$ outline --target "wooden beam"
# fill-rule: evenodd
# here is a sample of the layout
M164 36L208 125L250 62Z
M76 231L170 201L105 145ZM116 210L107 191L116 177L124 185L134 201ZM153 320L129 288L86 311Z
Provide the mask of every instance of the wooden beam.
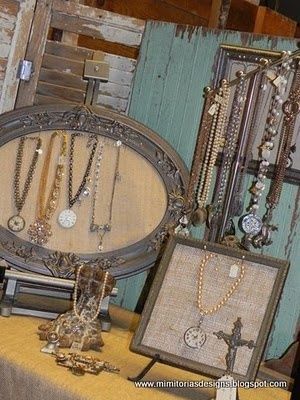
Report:
M38 0L35 12L32 26L31 35L26 53L26 60L33 61L34 73L30 81L21 81L20 84L16 104L16 108L18 108L33 104L37 86L41 64L46 43L50 22L52 4L53 0Z
M212 2L209 20L208 25L208 27L212 28L225 29L227 22L228 17L230 8L231 0L212 0Z

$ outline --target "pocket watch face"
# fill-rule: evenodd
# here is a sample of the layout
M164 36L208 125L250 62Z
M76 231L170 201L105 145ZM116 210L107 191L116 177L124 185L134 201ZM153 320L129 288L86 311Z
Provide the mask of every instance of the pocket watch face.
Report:
M77 217L74 211L70 209L66 209L66 210L61 211L58 217L58 222L61 227L66 228L71 228L75 225L77 218Z
M194 349L199 349L205 344L206 340L206 334L201 328L196 326L197 327L191 327L187 329L184 335L184 341L187 346Z
M8 220L7 224L9 229L14 232L19 232L23 230L25 226L25 220L19 215L14 215Z
M262 222L260 218L257 216L253 214L248 214L243 217L242 216L241 226L242 230L247 234L251 234L254 235L258 234L261 230L262 226Z

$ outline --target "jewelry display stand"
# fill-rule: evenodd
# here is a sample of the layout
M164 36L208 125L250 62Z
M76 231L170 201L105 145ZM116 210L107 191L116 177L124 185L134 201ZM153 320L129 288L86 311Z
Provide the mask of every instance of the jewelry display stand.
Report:
M221 242L227 238L236 239L235 245L248 250L252 247L260 248L272 244L272 233L278 229L272 222L274 211L279 202L284 176L288 170L289 179L294 174L287 169L292 165L291 154L296 151L292 141L298 142L296 133L299 129L298 107L299 65L300 49L293 52L270 52L225 45L221 45L217 69L214 79L213 87L206 87L204 91L205 103L194 156L188 193L188 201L192 210L191 222L195 225L206 223L208 229L205 238L212 242ZM212 178L212 169L218 158L219 164L212 200L208 201ZM266 178L274 178L267 195L264 212L261 198L263 190L267 190ZM255 176L248 189L245 177L250 170ZM248 191L252 194L248 205L244 203ZM245 235L240 241L237 231L238 226ZM223 142L218 139L221 134ZM224 125L224 118L228 123Z
M53 318L57 313L34 310L34 304L26 310L15 305L16 294L24 293L69 299L72 289L75 269L84 263L108 271L116 279L126 278L152 267L160 255L163 242L184 214L184 199L188 178L187 169L175 151L152 131L130 118L99 107L95 108L84 105L63 104L31 107L0 115L0 155L6 159L6 165L17 165L16 169L10 168L0 179L0 187L7 188L0 197L0 203L3 211L0 223L0 255L14 271L5 271L5 286L2 304L2 314L19 313ZM103 301L101 311L107 318L108 298ZM55 170L56 177L55 186L51 186ZM54 204L55 209L47 210L48 204Z

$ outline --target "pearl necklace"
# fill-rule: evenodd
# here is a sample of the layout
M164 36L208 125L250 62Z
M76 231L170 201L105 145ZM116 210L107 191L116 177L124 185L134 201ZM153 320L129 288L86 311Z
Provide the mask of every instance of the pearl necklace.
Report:
M208 309L203 305L203 276L205 268L208 264L211 259L218 256L214 254L210 253L210 254L205 255L200 264L199 273L198 300L197 298L198 307L202 315L211 315L217 312L221 307L225 305L236 290L240 284L245 274L245 268L242 261L239 262L240 266L240 273L239 277L235 280L225 295L221 298L217 304Z
M200 317L198 325L190 327L185 331L184 336L184 341L187 346L194 349L200 349L205 343L207 338L207 334L201 327L205 316L214 314L220 310L229 300L240 285L244 277L245 273L245 268L243 264L244 256L243 256L241 261L239 261L240 273L229 289L225 294L216 304L209 308L206 308L203 303L203 277L204 271L207 266L209 262L212 258L217 257L217 255L211 253L209 254L205 254L204 258L200 261L199 276L198 290L197 301L197 305L200 311ZM235 264L230 267L236 269L239 267ZM206 250L206 246L204 246L204 250Z
M238 71L236 75L240 78L235 90L231 108L232 110L230 115L226 133L225 142L222 159L221 166L218 172L216 186L216 200L212 206L214 217L220 216L224 202L226 185L228 179L228 175L230 170L235 153L238 139L240 123L246 97L246 93L247 85L244 79L244 71Z
M196 192L196 202L198 210L203 215L199 218L200 224L206 221L206 213L205 206L207 202L210 190L214 167L217 157L219 149L224 144L224 132L226 123L228 106L230 93L230 88L227 81L224 78L221 83L221 87L215 97L215 101L208 111L209 113L213 114L212 124L209 132L205 155L202 167L199 175L198 184Z
M76 317L82 322L86 324L89 324L96 320L96 319L100 312L102 302L105 296L105 292L109 273L107 271L105 274L103 282L101 294L96 308L94 303L92 305L94 309L94 313L92 317L87 315L90 313L85 312L84 307L80 314L77 309L78 283L80 279L80 274L82 269L84 265L80 265L80 267L79 267L76 275L76 279L74 289L74 293L73 310ZM91 301L92 303L93 299L95 304L95 299L93 298L92 297Z

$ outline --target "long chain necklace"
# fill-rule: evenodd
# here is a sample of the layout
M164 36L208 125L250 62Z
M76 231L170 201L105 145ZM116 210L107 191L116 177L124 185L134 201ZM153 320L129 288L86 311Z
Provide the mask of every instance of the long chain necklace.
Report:
M207 335L201 327L205 316L212 315L218 312L229 300L240 285L244 277L245 273L245 268L243 263L244 255L238 264L232 264L229 276L233 277L237 276L231 286L222 298L214 305L208 308L203 304L203 296L204 276L204 272L207 267L209 262L214 258L219 257L215 254L209 253L210 254L205 254L203 258L200 263L199 274L198 288L197 303L198 308L200 312L200 317L199 322L197 326L193 326L187 329L184 334L184 338L185 344L189 347L196 349L200 349L204 345L206 341ZM239 277L237 275L239 268L240 270ZM204 250L207 248L204 246Z
M65 162L67 143L67 135L65 131L56 131L51 136L41 175L39 187L37 209L37 217L34 223L29 226L28 233L31 242L36 244L43 245L47 243L50 236L52 236L51 226L49 222L57 207L61 187L61 183L63 175ZM60 155L55 170L55 174L47 201L45 199L49 174L49 170L54 143L56 137L61 138Z
M299 64L297 64L296 71L294 75L288 98L283 104L282 108L284 116L283 121L280 148L280 153L277 166L276 166L274 179L271 184L269 192L267 196L266 205L266 211L262 219L263 222L260 234L253 238L252 241L253 246L259 248L272 244L271 235L272 231L278 229L271 222L275 208L277 207L280 197L283 185L283 181L286 169L288 165L288 158L290 153L295 127L296 119L300 111L300 75Z
M247 140L246 150L246 154L244 156L244 161L237 175L236 183L234 193L235 191L235 195L230 206L229 214L229 218L232 218L234 216L240 216L243 211L243 200L245 196L245 189L244 189L247 172L250 161L252 157L252 150L255 138L260 129L262 123L261 116L262 109L264 109L263 101L265 98L265 93L268 87L268 81L266 75L267 74L263 74L255 101L255 107L251 122Z
M89 176L95 153L98 141L98 135L94 135L90 136L88 142L87 147L91 147L90 153L84 173L81 182L74 196L73 193L73 169L74 159L75 143L76 137L80 134L76 133L72 133L71 136L69 156L69 165L68 188L68 208L60 212L58 219L59 224L64 228L70 228L74 226L78 217L72 208L75 203L79 201L82 194L86 197L90 195L90 189L87 185L87 183L90 179Z
M245 101L247 84L245 80L243 71L238 71L237 75L240 79L235 90L232 105L232 111L230 115L226 133L225 143L223 153L221 166L218 173L215 192L216 194L216 202L210 207L212 212L213 221L213 225L218 225L217 220L220 215L224 201L225 192L228 176L236 149L242 113Z
M109 273L106 270L104 277L102 288L100 296L94 296L90 297L87 303L82 308L79 313L77 302L78 298L78 286L79 284L81 271L84 265L80 265L77 272L76 276L76 280L74 288L73 305L73 310L75 315L81 322L85 324L89 324L95 321L100 312L102 302L105 296L105 292Z
M94 182L92 204L92 211L90 228L90 232L97 232L99 240L98 245L98 250L103 252L103 241L105 234L111 231L112 226L112 222L114 201L116 189L116 182L120 177L119 173L120 155L120 151L122 143L121 141L117 141L115 144L117 148L117 152L116 156L114 172L113 182L110 199L109 210L109 214L108 221L103 224L96 224L96 206L98 197L100 177L100 171L101 163L103 156L103 144L100 145L98 151L94 174Z
M260 206L260 199L265 188L265 181L267 173L269 169L269 161L274 144L275 138L278 134L278 129L280 124L279 111L282 106L283 102L282 98L285 92L287 83L287 79L286 77L290 69L290 62L285 62L281 65L281 69L278 76L274 80L274 91L267 118L267 124L265 128L265 132L259 150L260 159L258 173L254 180L250 189L251 197L250 199L249 212L240 219L240 226L245 235L243 240L246 246L252 241L255 236L259 234L262 228L263 224L262 218L257 214Z
M219 149L224 142L224 132L226 123L228 106L230 93L230 88L227 81L223 79L219 90L214 99L215 101L207 112L213 115L211 127L207 140L206 151L199 176L197 189L196 190L196 209L193 216L193 223L196 224L205 222L207 218L207 211L205 207L208 199L213 174L213 170L217 157Z
M7 224L9 229L14 232L18 232L22 231L25 227L25 220L20 214L25 204L31 185L34 176L39 155L42 153L41 147L42 141L40 137L30 137L28 138L22 137L19 142L18 147L16 159L15 171L14 176L14 205L18 213L9 218ZM20 185L20 178L21 170L23 167L23 158L25 142L27 140L36 142L36 146L32 158L26 177L23 189L21 194Z

